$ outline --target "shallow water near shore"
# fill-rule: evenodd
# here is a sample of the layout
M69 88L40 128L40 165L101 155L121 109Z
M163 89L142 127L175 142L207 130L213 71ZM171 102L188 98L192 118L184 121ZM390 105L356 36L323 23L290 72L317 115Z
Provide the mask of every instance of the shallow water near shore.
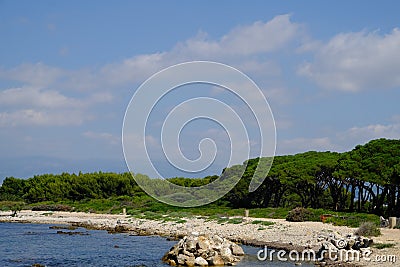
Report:
M161 261L161 258L177 241L169 241L164 238L156 236L131 236L127 234L109 234L105 231L95 230L87 230L83 228L78 228L73 232L81 232L82 235L57 234L58 229L49 229L50 225L38 224L0 223L0 266L21 267L30 266L36 263L48 266L131 266L164 267L169 266ZM260 248L242 246L247 256L236 266L277 266L281 267L294 266L294 262L263 262L258 260L256 255ZM314 266L311 264L303 263L302 266ZM66 232L70 230L60 230Z

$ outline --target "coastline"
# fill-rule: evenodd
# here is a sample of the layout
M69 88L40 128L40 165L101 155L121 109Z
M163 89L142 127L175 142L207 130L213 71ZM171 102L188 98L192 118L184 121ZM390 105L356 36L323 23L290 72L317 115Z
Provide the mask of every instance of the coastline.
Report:
M136 235L156 235L171 238L179 238L184 236L193 232L212 235L217 234L232 241L246 245L261 247L265 246L280 250L290 251L295 250L300 252L306 249L315 246L318 236L322 234L336 233L343 236L354 232L354 228L333 225L320 222L291 222L281 219L244 218L242 223L235 224L227 223L220 223L202 218L186 218L182 222L140 219L127 215L97 214L93 213L73 212L47 212L41 211L21 210L16 217L11 217L11 212L0 211L0 222L25 223L54 224L63 224L74 225L91 229L102 230L106 230L112 233L119 232L130 232ZM396 245L390 248L380 249L372 248L373 254L396 255L400 262L400 230L394 229L382 229L382 236L373 238L376 243L392 243ZM395 263L387 262L367 262L361 258L361 261L352 263L334 262L328 263L329 266L395 266ZM273 224L266 226L251 223L256 220L272 222Z

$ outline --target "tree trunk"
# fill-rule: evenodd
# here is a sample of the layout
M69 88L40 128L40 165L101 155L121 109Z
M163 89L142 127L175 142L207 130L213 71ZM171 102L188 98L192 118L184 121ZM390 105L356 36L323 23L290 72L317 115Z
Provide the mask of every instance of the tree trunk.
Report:
M354 182L351 186L351 194L350 205L349 209L351 213L352 212L354 211L354 203L356 191L356 185L355 187Z
M396 206L396 217L400 217L400 185L398 185L397 188L397 198L396 203L397 201Z

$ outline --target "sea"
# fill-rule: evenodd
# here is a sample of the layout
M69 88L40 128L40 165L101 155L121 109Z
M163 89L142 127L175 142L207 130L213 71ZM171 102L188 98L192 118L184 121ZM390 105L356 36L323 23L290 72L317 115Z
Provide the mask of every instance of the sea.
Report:
M121 233L115 234L110 234L106 231L98 230L87 230L83 228L78 228L73 232L81 232L82 235L57 234L57 230L67 232L69 230L51 229L52 225L42 224L0 223L0 266L8 267L19 267L44 266L52 267L61 266L65 267L80 266L97 267L101 266L130 267L164 267L169 266L161 261L162 256L178 241L170 241L163 237L155 236L135 236ZM237 266L243 266L254 267L259 266L282 267L294 266L294 262L268 261L260 261L257 257L257 252L261 249L255 247L247 246L243 246L246 255L243 259ZM304 262L301 266L313 266L312 264Z

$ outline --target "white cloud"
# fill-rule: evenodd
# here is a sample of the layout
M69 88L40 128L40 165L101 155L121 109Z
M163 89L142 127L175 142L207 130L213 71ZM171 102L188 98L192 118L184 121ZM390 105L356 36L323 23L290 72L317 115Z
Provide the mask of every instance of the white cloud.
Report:
M40 90L39 88L29 87L21 87L19 88L13 88L5 90L0 92L0 105L14 106L35 107L41 107L53 109L66 108L76 108L82 105L82 103L80 100L67 97L63 95L56 91L46 90Z
M388 34L382 36L378 31L369 32L342 33L335 36L328 42L319 46L316 51L314 61L303 64L299 69L297 73L308 77L320 86L324 88L334 89L353 92L368 89L381 89L392 88L400 86L400 30L396 28Z
M142 82L151 75L162 68L174 63L176 63L172 60L167 60L165 54L166 53L154 53L156 54L141 55L126 59L124 61L106 65L100 70L100 74L99 81L113 86L118 85L132 83Z
M333 133L330 137L306 138L300 138L278 141L278 154L290 154L303 152L312 150L321 151L336 151L340 152L352 150L356 145L364 144L372 140L381 138L394 139L400 139L400 121L396 121L391 124L373 124L360 127L352 127L344 131L337 133Z
M268 53L280 49L286 45L291 41L299 34L300 26L290 21L290 15L280 15L265 23L260 21L258 21L249 26L245 26L236 28L222 38L219 45L221 52L225 51L225 53L234 54L248 55L260 53Z
M303 152L310 151L337 151L338 146L332 143L331 139L327 137L322 137L320 138L296 138L288 140L284 140L278 143L277 148L278 154L290 154Z
M301 31L301 25L290 22L290 15L280 15L267 22L258 21L250 25L242 26L235 28L218 40L215 41L209 40L207 34L203 33L176 46L174 50L175 53L207 57L211 56L219 58L245 56L268 53L281 49L290 43L295 37L300 35Z
M0 78L11 80L19 81L25 83L29 85L38 86L47 86L55 82L60 78L65 75L65 71L61 69L54 67L48 66L40 62L35 64L27 63L22 64L14 68L7 70L0 68Z
M353 127L342 133L338 134L338 138L345 141L349 142L353 141L353 145L358 144L362 144L374 139L382 138L395 139L400 139L400 123L395 123L386 125L380 124L373 124L362 127Z
M372 140L381 138L394 139L400 139L400 121L395 121L388 124L372 124L364 126L355 126L336 134L334 137L336 139L336 143L340 143L344 150L348 151L352 149L357 145L364 144Z
M290 21L290 15L280 15L266 22L258 21L252 24L237 27L217 39L212 40L204 33L176 45L169 51L138 55L97 68L74 70L66 70L46 65L40 62L35 64L22 64L11 69L0 69L0 79L21 82L21 87L0 91L0 104L3 108L1 125L21 125L25 122L29 125L49 125L53 122L57 125L63 124L55 119L57 114L71 114L71 119L66 120L68 125L75 121L79 124L88 117L72 119L74 114L81 114L88 110L90 106L100 103L111 102L118 92L113 89L123 86L134 86L148 78L153 73L173 64L190 60L217 60L229 63L248 72L258 75L277 76L281 74L280 67L275 63L257 56L274 52L288 46L302 34L302 26ZM72 97L65 93L67 90L74 93ZM18 118L18 122L11 122L13 118Z
M58 126L79 125L91 118L83 114L79 111L67 111L69 112L61 111L50 111L28 109L24 109L11 112L0 112L0 127L4 127L27 126Z
M80 90L92 90L101 87L109 89L124 85L133 85L143 81L156 72L168 66L185 61L196 60L215 60L229 63L246 72L278 76L281 72L280 68L276 63L257 57L261 55L270 53L284 48L289 45L300 36L304 35L301 25L291 22L290 15L279 15L267 22L257 21L252 24L237 27L218 39L211 40L206 33L201 33L196 36L174 46L171 50L149 54L136 55L118 62L107 64L99 68L72 70L65 70L46 65L40 62L35 64L23 64L11 69L0 69L0 78L18 81L30 86L45 88L51 87L56 88ZM258 56L252 59L253 55Z
M79 125L86 121L93 119L87 110L92 106L101 103L111 102L113 98L111 94L107 93L97 92L83 98L76 98L68 97L54 90L46 90L34 87L22 87L18 88L13 88L0 91L0 105L3 110L0 114L0 127L17 126L56 126Z
M243 72L247 74L249 74L253 77L255 76L264 78L273 76L274 77L280 76L282 72L281 68L280 67L277 63L270 61L263 61L250 60L246 61L243 61L238 68Z
M114 96L111 93L107 92L97 92L92 94L83 101L84 105L89 106L87 105L92 105L100 103L109 103L113 101L114 100Z
M258 21L250 25L237 27L222 37L218 40L210 40L206 33L200 33L195 37L178 44L171 50L160 53L141 55L126 59L124 61L111 64L104 66L101 70L101 74L107 82L113 85L138 82L142 82L152 74L166 67L180 62L192 60L218 60L232 63L237 67L245 71L255 71L269 75L280 75L280 69L275 63L262 60L250 60L248 56L271 53L283 48L290 44L295 39L303 34L301 26L290 21L290 15L280 15L267 22Z
M113 145L122 143L121 142L121 138L120 137L110 133L104 132L98 132L88 131L83 133L83 136L90 139L98 140L102 140L107 142L108 143Z

